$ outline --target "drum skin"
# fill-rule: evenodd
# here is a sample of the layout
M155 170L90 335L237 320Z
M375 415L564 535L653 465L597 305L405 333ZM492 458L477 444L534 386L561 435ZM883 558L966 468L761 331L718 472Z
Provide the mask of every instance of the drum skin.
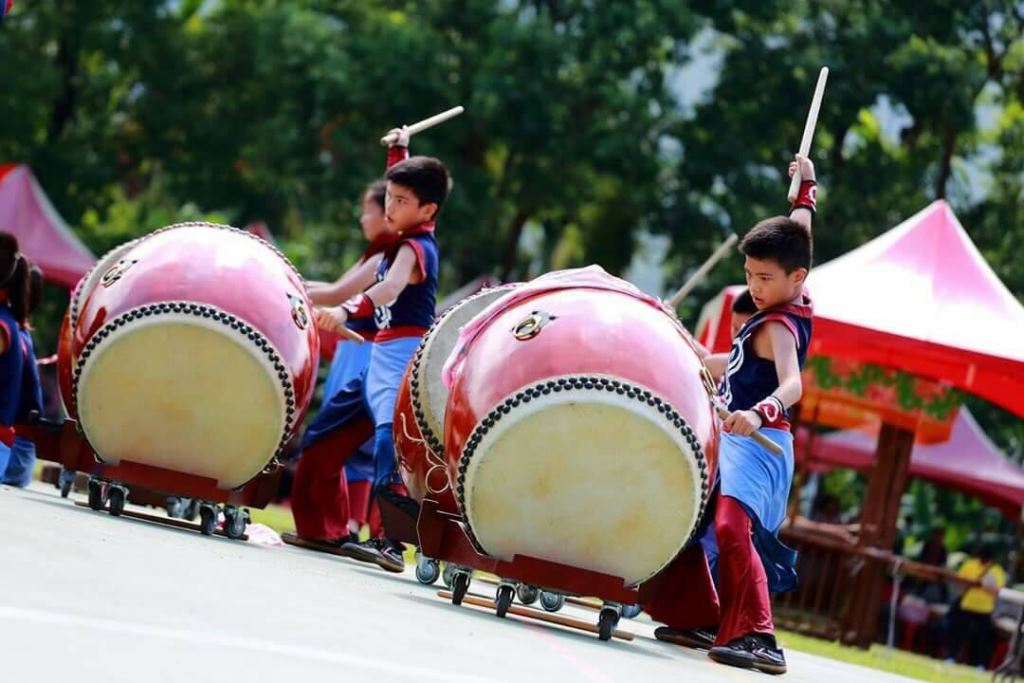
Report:
M312 398L319 353L319 339L303 281L292 265L273 247L245 231L204 223L183 223L164 228L115 250L114 257L101 259L104 272L84 278L67 317L71 333L61 343L61 368L71 367L69 411L78 414L82 431L100 459L113 465L125 460L216 479L222 488L237 488L256 475L270 462L296 430Z
M609 284L601 288L563 287L510 302L471 339L453 373L445 424L445 451L456 501L478 550L506 560L517 553L620 576L628 585L641 583L668 564L687 542L701 518L715 470L718 429L702 374L703 365L675 318L623 282L605 274Z

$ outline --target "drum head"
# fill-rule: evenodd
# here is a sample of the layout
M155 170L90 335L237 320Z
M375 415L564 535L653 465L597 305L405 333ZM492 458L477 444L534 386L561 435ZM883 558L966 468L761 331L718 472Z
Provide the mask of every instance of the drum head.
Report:
M253 477L271 460L280 445L287 421L286 394L291 383L279 378L274 368L276 352L264 341L262 346L231 325L213 318L184 312L155 312L144 316L131 313L106 325L97 344L83 354L81 372L74 390L82 428L95 452L105 462L116 465L125 460L215 479L222 489L237 488Z
M648 401L651 392L619 382L600 384L592 377L561 377L528 388L506 400L479 424L470 442L479 437L478 445L466 448L460 464L466 467L465 482L457 487L457 498L475 542L484 553L509 561L514 555L525 555L622 577L628 586L645 581L670 563L688 541L702 515L706 494L706 468L702 450L681 418L672 409Z
M412 388L412 402L417 411L417 423L423 436L434 453L443 456L443 448L445 412L449 391L442 378L443 366L456 344L460 329L474 317L513 289L516 285L506 285L477 293L455 304L438 319L424 337L413 361Z

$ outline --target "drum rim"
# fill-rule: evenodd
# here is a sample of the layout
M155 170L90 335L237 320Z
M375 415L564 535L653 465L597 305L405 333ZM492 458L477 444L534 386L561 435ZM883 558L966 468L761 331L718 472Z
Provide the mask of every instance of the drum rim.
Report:
M520 404L552 393L567 390L575 392L592 391L612 392L655 408L682 435L693 454L700 480L700 500L694 520L693 528L678 550L662 567L639 582L647 581L668 566L695 537L705 516L710 496L710 487L707 458L702 444L686 420L671 406L670 402L642 385L610 375L594 375L571 374L550 378L525 386L498 403L490 412L477 423L466 442L459 457L458 472L454 491L458 508L461 512L467 537L475 549L485 556L490 556L474 533L466 506L465 476L471 459L484 437L504 415Z
M191 322L197 318L206 328L214 324L224 328L244 345L251 347L276 372L284 410L284 424L275 450L264 469L277 463L280 455L292 436L298 414L294 381L279 352L264 334L240 318L215 306L199 302L185 301L170 301L143 305L129 310L107 322L93 335L74 364L72 376L72 394L74 405L79 406L79 383L86 366L97 351L111 340L120 336L128 329L139 325L142 320L150 317ZM79 426L88 441L88 436L84 423L79 419Z

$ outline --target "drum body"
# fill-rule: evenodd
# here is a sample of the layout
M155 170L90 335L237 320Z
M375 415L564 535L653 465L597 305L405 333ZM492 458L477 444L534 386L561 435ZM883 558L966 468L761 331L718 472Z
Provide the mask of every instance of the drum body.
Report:
M442 369L456 342L460 328L487 307L510 292L514 284L485 290L462 300L443 313L426 333L403 378L397 399L394 421L394 441L402 475L411 496L418 501L429 495L449 511L456 512L444 454L444 419L449 391L442 378Z
M601 288L564 286L529 293L532 283L485 312L486 321L462 350L452 373L445 428L445 450L456 499L472 541L481 552L506 560L520 554L622 577L627 585L637 585L667 566L690 538L702 516L716 462L718 429L702 374L703 365L675 318L627 283L602 272Z
M244 231L203 223L186 223L165 228L120 248L82 281L69 313L70 338L62 352L71 368L69 412L77 413L83 434L102 462L115 465L128 461L217 480L220 489L241 487L266 467L296 430L313 394L320 344L302 279L288 261L270 245Z

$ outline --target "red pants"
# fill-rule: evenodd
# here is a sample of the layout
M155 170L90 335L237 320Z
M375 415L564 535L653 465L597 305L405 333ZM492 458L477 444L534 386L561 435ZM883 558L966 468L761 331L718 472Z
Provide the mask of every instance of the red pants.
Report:
M698 543L686 549L668 568L661 588L645 609L652 618L672 628L689 629L718 626L717 645L723 645L752 632L774 634L766 573L752 542L752 521L738 501L722 495L718 500L715 519L715 530L719 549L718 568L720 592L716 590L711 578L703 548Z
M333 540L347 536L349 532L348 524L350 512L347 483L344 472L344 465L350 455L374 433L373 422L364 418L351 423L318 440L304 451L296 468L291 497L292 512L298 536L312 540Z
M382 536L383 530L380 512L376 500L371 501L373 482L366 480L348 483L350 514L350 519L354 520L360 525L369 524L371 537Z

